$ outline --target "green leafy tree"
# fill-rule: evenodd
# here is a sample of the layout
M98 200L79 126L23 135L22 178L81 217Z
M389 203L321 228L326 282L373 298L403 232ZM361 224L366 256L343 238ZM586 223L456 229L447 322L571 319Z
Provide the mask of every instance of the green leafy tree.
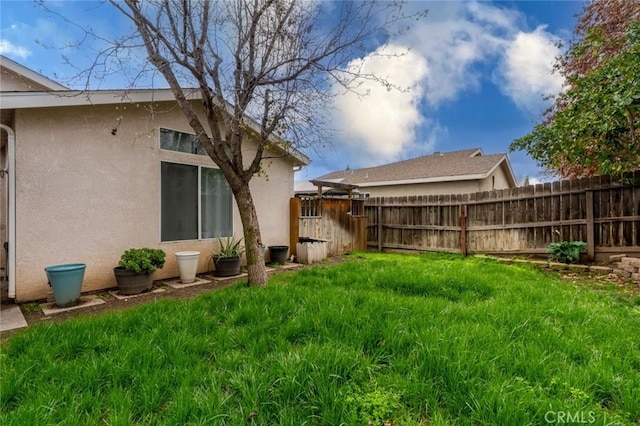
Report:
M577 37L563 57L557 59L556 68L565 78L566 90L555 99L554 105L545 112L543 122L535 126L531 133L511 143L511 150L524 149L542 166L566 177L578 177L599 174L619 174L623 172L636 170L640 164L640 2L613 0L597 0L588 4L583 11L575 32Z

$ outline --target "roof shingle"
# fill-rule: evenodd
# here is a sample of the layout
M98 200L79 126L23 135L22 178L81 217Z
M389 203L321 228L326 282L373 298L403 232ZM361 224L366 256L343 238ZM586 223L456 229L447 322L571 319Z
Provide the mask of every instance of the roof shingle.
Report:
M374 182L386 182L403 180L443 178L457 176L487 174L506 158L506 154L483 155L481 148L463 150L443 153L437 153L375 167L338 171L326 174L316 179L321 181L342 179L343 183L360 184Z

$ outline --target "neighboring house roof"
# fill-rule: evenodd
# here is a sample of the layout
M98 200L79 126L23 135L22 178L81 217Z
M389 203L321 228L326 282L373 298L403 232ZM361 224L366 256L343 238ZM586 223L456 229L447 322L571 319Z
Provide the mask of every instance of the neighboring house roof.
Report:
M36 76L40 76L42 82L48 82L50 90L40 91L1 92L0 109L21 109L51 107L61 107L134 103L175 101L175 97L171 89L134 89L112 90L91 90L87 91L71 90L50 80L43 76L0 55L0 66L5 67L9 65L15 73L18 67L29 72L29 79L35 81ZM286 144L275 143L271 145L282 153L296 160L296 166L310 165L311 159L301 152L292 148L283 148ZM197 100L202 98L199 89L189 88L184 88L184 93L187 99ZM256 132L260 131L259 124L248 117L247 123Z
M37 90L68 90L68 88L24 66L0 54L0 66L27 80L37 86L41 86L41 88L37 88ZM6 78L4 71L3 74L0 78Z
M485 179L499 167L503 164L507 178L512 186L518 186L506 154L484 155L480 148L469 149L444 153L437 152L429 155L375 167L348 170L333 172L316 178L323 181L338 180L345 183L355 184L363 187L423 183Z

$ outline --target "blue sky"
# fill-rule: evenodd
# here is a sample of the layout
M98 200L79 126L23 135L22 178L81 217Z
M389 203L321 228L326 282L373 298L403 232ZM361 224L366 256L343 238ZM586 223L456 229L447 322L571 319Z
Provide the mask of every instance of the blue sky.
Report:
M297 174L296 180L311 179L334 170L365 167L406 159L434 152L480 147L488 154L507 152L511 141L528 133L537 122L546 105L541 96L557 93L562 85L561 77L551 72L552 61L560 52L555 43L570 40L576 16L585 3L579 1L504 1L500 2L452 1L411 1L410 7L429 9L429 15L400 38L390 40L389 45L379 47L388 51L410 51L404 56L384 60L378 55L355 59L367 69L382 75L401 86L412 88L407 92L390 93L385 89L373 86L366 100L346 95L337 101L333 122L336 132L325 148L309 153L314 163ZM1 1L0 6L0 53L63 84L76 72L61 59L63 54L81 68L91 58L92 52L72 47L82 34L74 26L47 12L30 1ZM97 8L92 1L47 1L50 8L105 35L118 34L127 24L105 5ZM542 172L523 151L509 154L516 177L544 179ZM104 84L111 87L126 84L124 78L115 74Z

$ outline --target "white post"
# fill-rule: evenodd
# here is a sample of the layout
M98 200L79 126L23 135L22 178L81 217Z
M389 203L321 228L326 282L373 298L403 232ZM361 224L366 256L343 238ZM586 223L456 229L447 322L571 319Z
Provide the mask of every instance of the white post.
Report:
M8 144L7 155L8 193L8 261L7 267L8 271L8 298L15 298L16 292L16 284L15 280L16 274L16 252L15 247L16 231L15 216L16 212L15 205L15 140L15 134L12 128L0 123L0 128L7 132L7 140Z

